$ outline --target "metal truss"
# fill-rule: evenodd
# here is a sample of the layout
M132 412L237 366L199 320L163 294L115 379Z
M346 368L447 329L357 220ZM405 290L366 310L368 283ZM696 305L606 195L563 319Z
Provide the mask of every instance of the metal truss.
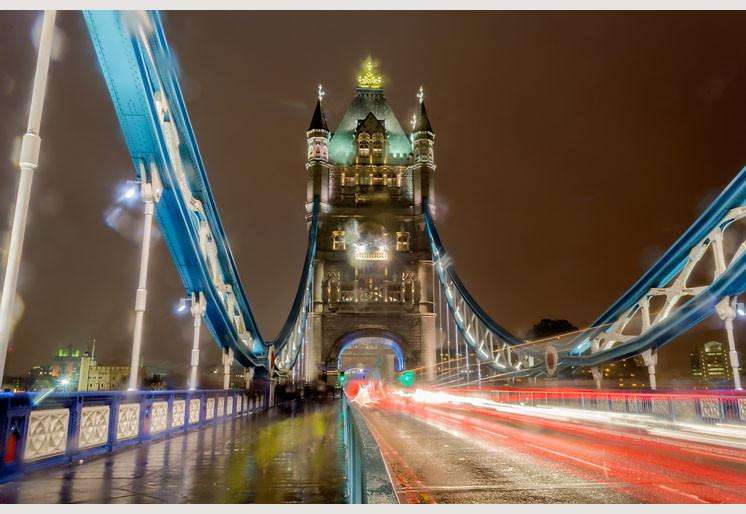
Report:
M692 248L678 273L672 277L667 285L651 288L633 305L626 310L612 323L591 339L591 354L602 353L639 338L671 316L674 311L681 308L690 299L708 291L715 281L733 269L735 264L746 250L746 241L740 239L736 250L730 258L726 255L724 244L725 232L736 222L746 218L746 207L737 207L730 210L720 222L700 241ZM731 343L730 354L736 388L740 388L740 378L738 374L738 358L734 345L732 321L737 313L732 298L724 297L716 304L714 309L725 322L729 340ZM649 372L651 389L656 387L655 370L657 355L655 347L648 347L641 353ZM712 257L709 271L710 281L701 285L689 285L694 272L700 271L705 262L709 250ZM651 312L651 303L658 298L663 299L663 306L656 312ZM594 369L594 375L600 381L600 373Z
M306 322L311 275L309 268L314 262L318 211L316 207L309 235L309 244L302 276L293 306L278 337L271 341L265 340L258 329L241 283L209 183L179 85L178 72L166 39L158 12L84 11L84 17L138 178L144 183L160 179L164 191L156 206L157 220L187 293L203 293L206 301L205 320L217 344L224 349L226 362L232 362L234 355L242 366L271 368L276 355L277 373L287 372L297 362L305 337Z

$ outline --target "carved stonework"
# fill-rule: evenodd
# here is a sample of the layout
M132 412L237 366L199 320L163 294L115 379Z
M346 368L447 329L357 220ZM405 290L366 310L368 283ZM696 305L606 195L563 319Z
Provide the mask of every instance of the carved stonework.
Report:
M700 409L701 417L709 419L722 419L722 410L719 399L714 399L704 398L699 400L700 404Z
M236 408L236 412L238 413L242 412L243 408L243 395L238 395L236 398L236 403L237 401Z
M189 403L189 424L195 424L199 422L200 416L200 399L191 399Z
M231 415L233 412L233 397L229 397L227 398L226 409L226 415Z
M223 416L224 415L225 407L225 398L223 397L219 397L217 401L217 416L218 418Z
M150 424L150 433L154 434L162 432L166 430L168 425L167 421L168 419L168 403L165 401L159 401L153 403L151 407Z
M128 403L126 404L120 404L118 412L116 440L121 440L133 438L138 435L139 425L140 403Z
M110 405L83 407L81 410L78 444L78 448L81 449L99 446L107 443L108 435L110 412Z
M185 400L174 400L172 404L172 427L174 428L183 426L185 421Z
M213 398L208 398L206 401L206 411L205 416L206 420L210 420L214 419L215 413L215 399Z
M64 453L66 449L69 420L69 409L44 409L30 412L26 444L23 460L29 461Z

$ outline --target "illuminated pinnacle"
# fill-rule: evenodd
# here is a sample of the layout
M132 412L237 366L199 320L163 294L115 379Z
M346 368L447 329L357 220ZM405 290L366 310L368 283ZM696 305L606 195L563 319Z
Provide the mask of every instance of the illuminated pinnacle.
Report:
M383 81L381 76L377 74L377 68L376 64L370 56L363 62L362 74L358 76L358 87L365 89L378 89L382 88Z
M317 88L318 100L321 101L322 101L326 93L323 88L323 84L319 84Z
M412 131L416 126L417 122L417 118L416 114L413 114L411 120Z
M420 86L418 92L416 96L417 96L419 103L423 103L424 99L424 91L423 86Z

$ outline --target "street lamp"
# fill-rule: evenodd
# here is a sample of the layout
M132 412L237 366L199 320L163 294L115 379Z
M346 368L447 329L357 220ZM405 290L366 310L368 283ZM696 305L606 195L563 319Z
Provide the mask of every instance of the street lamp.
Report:
M54 31L56 10L45 11L42 26L32 92L27 129L22 139L19 163L20 174L6 264L0 307L0 382L2 382L8 346L11 334L19 271L34 172L38 165L38 160L41 144L40 131Z
M138 285L135 304L135 321L131 359L131 365L128 390L132 391L137 390L139 365L142 337L144 314L146 308L147 288L147 275L148 271L152 224L152 220L154 213L155 203L159 202L163 189L155 163L150 164L150 181L148 181L144 163L140 162L140 193L141 199L145 205L144 215L142 244Z
M188 386L188 390L196 390L197 386L197 377L199 361L199 341L201 324L202 318L206 310L206 299L202 292L191 293L191 298L181 298L177 305L176 310L177 313L184 313L189 305L191 306L191 312L194 320L193 343L190 364L191 368Z

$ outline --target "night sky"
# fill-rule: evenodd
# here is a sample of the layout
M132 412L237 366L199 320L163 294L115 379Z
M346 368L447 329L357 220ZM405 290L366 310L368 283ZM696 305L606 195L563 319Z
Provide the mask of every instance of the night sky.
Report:
M283 323L296 288L305 251L305 136L319 81L325 85L328 123L335 128L353 94L358 65L368 54L381 61L389 102L404 126L416 108L415 88L424 84L429 116L436 132L438 227L465 284L490 315L520 336L542 317L563 318L583 327L610 305L683 231L746 162L746 45L742 42L746 13L665 13L334 13L168 12L163 14L166 33L180 66L187 105L243 283L265 338L273 338ZM137 204L120 216L113 230L105 221L122 182L134 178L130 161L80 13L60 12L57 20L64 48L52 66L43 123L41 161L34 182L19 290L26 308L11 343L7 369L13 375L50 360L57 344L85 346L95 337L97 357L105 363L128 363L139 252L137 231L143 207ZM39 13L3 12L0 16L0 197L4 249L18 180L12 157L26 124L35 56L31 32ZM182 371L188 364L192 320L175 316L172 308L184 292L163 240L156 241L152 258L143 350L146 364ZM692 342L725 337L708 321L704 327L664 350L659 360L664 376L687 364ZM218 364L220 352L205 333L202 362ZM739 326L742 349L746 335Z

